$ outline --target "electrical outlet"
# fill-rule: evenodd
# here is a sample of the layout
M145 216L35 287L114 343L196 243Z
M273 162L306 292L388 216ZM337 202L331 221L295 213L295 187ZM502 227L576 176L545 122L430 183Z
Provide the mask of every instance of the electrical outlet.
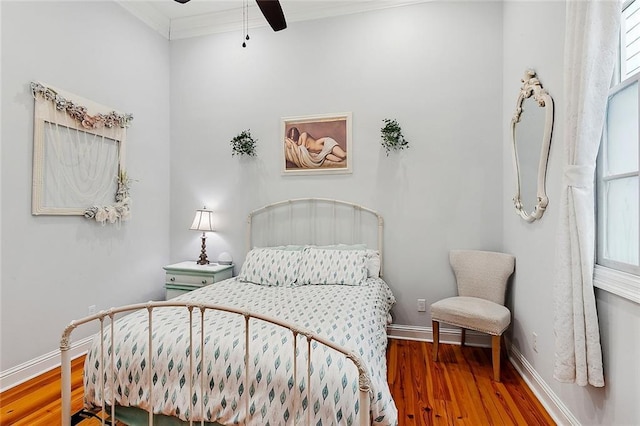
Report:
M417 299L417 308L418 312L425 312L426 310L426 300L424 299Z
M96 312L96 305L90 305L88 308L88 314L90 315L94 315Z
M538 336L536 332L533 332L532 335L532 346L534 351L537 352L538 352Z

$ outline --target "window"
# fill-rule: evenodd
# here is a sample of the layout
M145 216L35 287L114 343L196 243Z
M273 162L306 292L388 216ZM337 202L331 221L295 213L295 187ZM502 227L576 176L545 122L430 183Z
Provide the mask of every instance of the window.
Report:
M620 56L621 78L622 81L640 71L640 1L634 0L627 5L623 9L621 25L621 52Z
M625 3L623 8L619 55L616 77L610 91L603 135L598 161L597 184L597 262L594 280L595 285L640 303L640 130L640 0L635 0Z

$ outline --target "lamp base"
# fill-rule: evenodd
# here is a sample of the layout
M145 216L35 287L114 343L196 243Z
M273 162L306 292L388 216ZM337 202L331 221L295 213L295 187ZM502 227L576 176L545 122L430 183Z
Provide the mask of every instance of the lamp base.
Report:
M206 265L210 263L208 259L207 258L206 249L206 245L205 240L206 242L206 236L204 231L201 238L202 242L201 247L201 251L199 259L196 263L200 265Z

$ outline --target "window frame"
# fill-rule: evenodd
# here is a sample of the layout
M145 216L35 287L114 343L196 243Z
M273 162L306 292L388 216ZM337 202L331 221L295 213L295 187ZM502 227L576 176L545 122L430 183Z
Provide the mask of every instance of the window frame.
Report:
M600 198L598 194L602 179L602 167L604 147L606 143L606 123L598 156L596 180L595 202L597 227L596 232L596 255L593 280L594 287L607 291L634 302L640 304L640 266L626 264L607 259L602 259L602 244L601 239L604 232L601 227L602 219L599 215L598 209L600 204ZM633 84L638 83L638 93L639 110L638 125L640 129L640 70L621 81L624 68L622 54L623 37L621 28L618 50L618 59L608 99ZM634 172L612 176L615 178L622 178L627 175L638 176L640 172ZM623 5L622 12L633 3L640 0L629 0ZM640 204L640 192L637 200ZM607 176L607 181L612 177Z
M635 56L640 55L640 51L628 58L626 58L626 49L624 53L625 57L623 59L622 46L623 38L626 44L627 39L623 37L623 33L629 30L626 26L626 23L624 13L638 0L626 0L623 4L621 11L621 24L619 41L620 43L618 50L618 57L616 75L618 79L617 84L625 80L640 72L640 66L636 66L630 73L627 69L628 64L628 60ZM639 13L640 15L640 1L635 6L634 4L635 10L630 14ZM639 38L637 38L625 46L625 48L634 43L640 43ZM635 29L640 25L640 21L631 28Z
M619 296L636 303L640 305L640 277L635 275L596 264L594 270L593 285L597 288Z

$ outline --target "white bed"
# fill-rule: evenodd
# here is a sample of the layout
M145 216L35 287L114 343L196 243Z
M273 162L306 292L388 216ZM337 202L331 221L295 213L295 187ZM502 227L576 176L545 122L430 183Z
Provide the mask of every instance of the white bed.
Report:
M113 415L132 424L137 424L140 411L123 408L129 406L144 410L144 424L170 424L169 419L198 424L310 425L397 424L397 411L387 384L386 363L386 323L394 298L386 283L378 277L381 251L382 220L377 213L353 204L333 200L303 199L278 203L256 210L249 215L249 239L251 246L262 245L249 252L238 277L197 290L166 302L153 302L132 307L143 309L112 322L118 309L102 314L102 339L98 334L85 362L85 403L94 411L103 405ZM366 249L359 242L368 239L357 229L369 221L362 216L373 216L374 249ZM327 234L335 234L329 240L349 245L311 246L300 242L327 242ZM343 228L341 215L350 210L345 217L349 225ZM287 230L278 230L274 223L286 224ZM147 415L150 405L159 416ZM268 243L256 244L256 238L268 239ZM311 226L303 227L304 218L313 222ZM68 332L87 319L71 324ZM296 245L278 246L282 241Z

